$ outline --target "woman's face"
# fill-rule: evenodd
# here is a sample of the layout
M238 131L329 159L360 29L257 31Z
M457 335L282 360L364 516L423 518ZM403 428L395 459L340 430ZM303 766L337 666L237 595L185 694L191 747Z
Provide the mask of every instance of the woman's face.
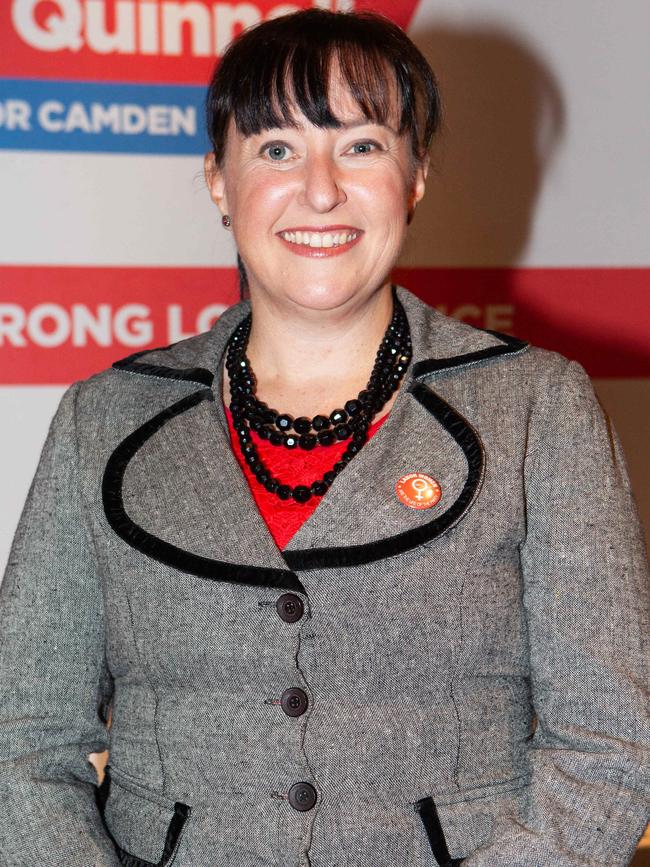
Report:
M314 127L300 112L295 115L299 127L277 128L244 138L231 121L223 165L216 171L210 155L206 159L206 173L212 196L223 214L229 214L237 247L246 267L252 299L264 292L273 303L323 311L361 303L386 283L403 244L409 214L424 193L426 165L414 166L409 137L396 134L397 117L387 125L369 123L347 91L333 85L329 96L333 113L346 124L337 130Z

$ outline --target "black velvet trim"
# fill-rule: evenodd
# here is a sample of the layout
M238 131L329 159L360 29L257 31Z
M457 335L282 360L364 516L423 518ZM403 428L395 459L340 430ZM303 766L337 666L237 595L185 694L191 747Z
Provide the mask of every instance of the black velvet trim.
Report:
M288 570L257 567L227 563L188 552L151 534L131 520L124 507L122 491L124 477L128 464L140 448L171 419L195 406L204 400L214 400L211 390L201 390L188 395L165 409L143 424L121 442L110 456L105 469L102 482L102 494L104 511L110 525L117 535L133 548L160 562L187 573L206 579L284 589L307 593L297 576Z
M473 502L483 476L485 461L482 445L477 434L465 419L431 389L423 384L415 383L409 389L416 399L436 418L455 440L465 455L468 465L468 474L463 487L457 499L445 512L421 527L403 532L372 543L355 546L284 551L283 556L291 570L304 570L362 565L407 551L432 540L453 526Z
M281 553L290 571L225 563L189 553L148 533L130 520L124 509L121 491L122 481L127 464L140 447L168 420L204 399L214 399L211 391L197 392L179 401L160 413L124 440L109 459L103 479L104 508L111 527L131 546L157 560L180 570L203 578L306 592L294 571L356 566L399 554L432 540L454 526L474 500L483 476L485 460L479 437L466 420L432 390L416 381L408 389L454 438L463 451L468 463L468 475L462 490L457 499L444 513L423 526L371 543L354 546L285 551ZM499 332L482 329L502 341L502 345L447 358L423 360L413 365L412 379L441 371L476 363L501 356L517 354L529 348L527 342ZM141 374L195 382L211 386L215 375L203 368L175 369L138 362L137 358L153 350L144 350L114 363L113 367Z
M176 850L184 825L191 813L191 807L181 802L175 802L173 815L168 827L161 859L157 862L150 862L129 853L120 847L106 825L104 816L106 803L109 797L111 781L110 772L110 766L106 765L104 772L104 778L101 785L96 789L96 799L98 807L105 829L115 848L121 864L125 867L165 867Z
M418 362L413 365L413 377L418 378L422 376L440 371L473 364L496 357L519 353L527 349L529 345L526 341L498 332L482 329L503 341L504 345L491 347L456 356L437 359L429 359Z
M167 346L137 352L130 355L113 363L112 368L155 377L194 382L210 387L214 380L214 375L211 371L200 367L176 369L160 365L156 365L137 361L138 358L148 353L156 351L165 351L171 348L174 344Z
M421 799L414 804L415 809L419 814L424 826L434 857L439 867L455 867L463 863L464 859L452 859L449 853L443 829L437 811L434 800L429 796Z

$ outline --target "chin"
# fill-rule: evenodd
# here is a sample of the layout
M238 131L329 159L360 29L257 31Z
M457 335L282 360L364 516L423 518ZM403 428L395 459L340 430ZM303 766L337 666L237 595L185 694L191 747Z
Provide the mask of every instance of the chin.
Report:
M319 311L327 311L334 310L343 306L358 294L365 294L362 288L346 288L339 285L334 286L318 286L307 288L303 286L294 290L289 289L285 293L286 297L296 305L304 309L309 309Z

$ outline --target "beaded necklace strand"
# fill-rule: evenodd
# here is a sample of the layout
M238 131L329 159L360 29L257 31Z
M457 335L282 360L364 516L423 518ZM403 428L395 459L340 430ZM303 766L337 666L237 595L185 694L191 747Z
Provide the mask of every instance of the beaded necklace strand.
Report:
M251 313L239 324L229 341L226 360L226 369L229 376L231 398L230 409L242 452L258 483L283 500L291 498L300 503L306 502L313 496L323 496L337 476L360 450L366 441L372 419L390 399L399 386L411 359L412 351L410 332L406 315L393 286L393 314L379 347L368 383L354 399L348 400L342 408L333 410L329 415L319 414L313 418L292 416L270 408L255 396L256 380L246 353L252 322ZM310 485L291 486L274 477L262 461L251 436L251 430L273 445L290 449L301 448L309 451L319 445L329 445L336 441L349 440L346 450L333 467Z

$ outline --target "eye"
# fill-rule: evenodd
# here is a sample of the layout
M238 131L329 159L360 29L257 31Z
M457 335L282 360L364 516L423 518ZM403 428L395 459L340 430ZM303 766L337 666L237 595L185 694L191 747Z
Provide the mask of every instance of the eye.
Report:
M381 149L381 146L377 142L368 140L370 141L364 141L356 142L349 150L354 154L364 155L369 154Z
M263 146L261 153L263 154L269 159L276 162L286 161L292 152L288 145L282 142L273 142Z

